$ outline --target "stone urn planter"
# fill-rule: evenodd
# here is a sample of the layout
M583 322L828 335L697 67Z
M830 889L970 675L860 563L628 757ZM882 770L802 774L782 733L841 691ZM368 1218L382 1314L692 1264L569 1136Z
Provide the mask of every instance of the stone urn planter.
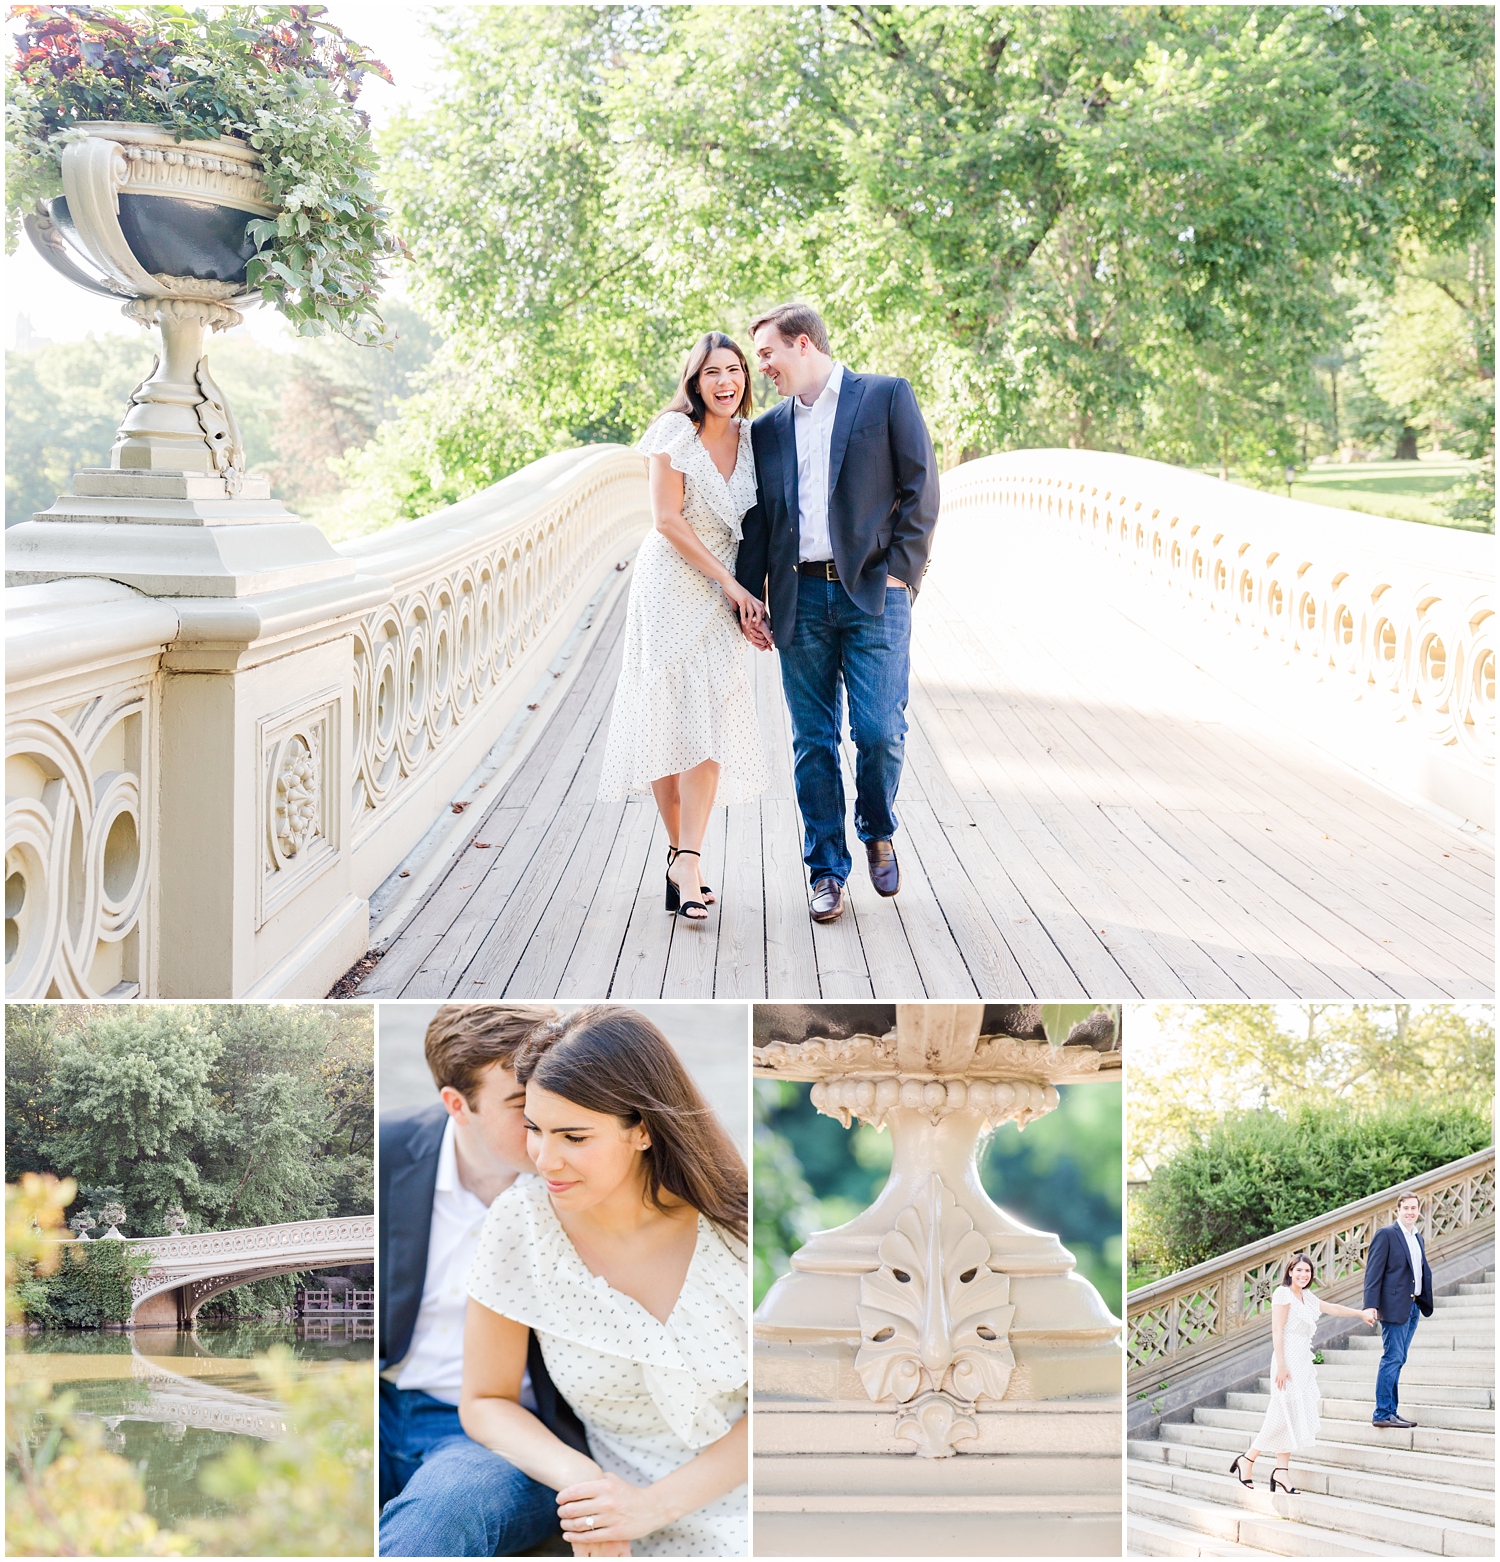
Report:
M161 332L162 350L151 375L135 389L111 454L111 467L131 471L205 472L220 475L232 496L243 488L244 453L233 414L209 372L204 346L205 333L242 323L233 303L247 292L246 266L257 247L248 230L253 220L275 216L256 151L234 138L177 142L169 132L149 125L98 122L82 124L61 155L63 193L24 219L27 234L44 259L69 280L96 293L122 299L128 316Z

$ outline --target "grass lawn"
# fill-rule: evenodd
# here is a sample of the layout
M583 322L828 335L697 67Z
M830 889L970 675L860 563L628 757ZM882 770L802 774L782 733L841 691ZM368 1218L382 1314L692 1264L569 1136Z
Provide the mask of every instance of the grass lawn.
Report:
M1291 497L1307 502L1393 518L1438 525L1457 526L1434 501L1479 464L1445 455L1425 456L1416 462L1390 461L1312 467L1300 472L1291 489Z

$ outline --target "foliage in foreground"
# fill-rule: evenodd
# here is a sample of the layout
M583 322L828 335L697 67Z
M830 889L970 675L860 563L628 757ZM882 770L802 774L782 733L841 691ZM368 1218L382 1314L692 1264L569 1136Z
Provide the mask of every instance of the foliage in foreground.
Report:
M386 68L319 16L324 6L230 5L210 11L174 5L32 7L14 8L20 26L6 79L7 238L14 249L21 217L37 202L61 194L61 152L80 123L107 120L163 126L181 142L238 136L260 152L276 217L252 221L248 231L260 247L248 266L248 281L304 335L336 330L363 340L380 340L384 334L377 308L382 262L392 249L385 210L375 193L368 121L353 105L368 71L390 80Z
M1488 1114L1477 1107L1441 1098L1357 1110L1343 1104L1296 1106L1284 1115L1268 1109L1228 1115L1160 1166L1130 1206L1132 1255L1170 1275L1375 1193L1409 1178L1485 1148L1493 1141Z
M45 1382L6 1383L6 1548L8 1555L55 1556L287 1555L373 1556L373 1387L368 1363L332 1363L300 1379L283 1348L259 1363L268 1385L287 1410L288 1431L280 1438L254 1445L241 1442L202 1474L203 1489L235 1510L230 1517L190 1522L177 1531L161 1528L148 1512L141 1475L128 1461L102 1448L103 1427L96 1419L74 1416L71 1396L54 1394ZM23 1276L54 1270L63 1249L45 1236L61 1230L63 1212L76 1191L72 1181L28 1174L6 1189L6 1319L10 1325L24 1320Z

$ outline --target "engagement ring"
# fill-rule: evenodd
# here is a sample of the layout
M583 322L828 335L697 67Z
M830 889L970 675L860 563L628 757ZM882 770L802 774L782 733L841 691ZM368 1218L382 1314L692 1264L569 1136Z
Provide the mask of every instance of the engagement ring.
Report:
M587 1528L592 1529L595 1527L595 1516L590 1515L585 1518L585 1523Z

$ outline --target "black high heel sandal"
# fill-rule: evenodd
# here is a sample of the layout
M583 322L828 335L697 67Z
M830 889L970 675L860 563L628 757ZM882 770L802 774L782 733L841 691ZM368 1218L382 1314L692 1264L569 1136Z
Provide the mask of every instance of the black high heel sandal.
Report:
M671 912L677 912L679 905L679 889L670 879L668 874L667 885L666 909ZM681 852L679 848L668 844L668 870ZM699 891L708 904L713 904L707 899L714 894L710 885L702 884Z
M1248 1460L1243 1453L1235 1456L1229 1468L1231 1474L1245 1487L1253 1490L1253 1479L1247 1479L1239 1473L1239 1466L1243 1463L1248 1465L1253 1476L1254 1462Z
M1279 1466L1272 1469L1270 1488L1273 1494L1278 1490L1288 1495L1298 1495L1300 1490L1284 1483L1278 1483L1277 1476L1283 1473L1289 1475L1289 1466Z
M706 921L708 917L708 906L702 899L681 900L678 886L671 881L668 874L667 909L689 921L695 923ZM700 853L687 849L673 849L676 856L688 855L699 857ZM701 917L689 914L695 909L702 912Z

